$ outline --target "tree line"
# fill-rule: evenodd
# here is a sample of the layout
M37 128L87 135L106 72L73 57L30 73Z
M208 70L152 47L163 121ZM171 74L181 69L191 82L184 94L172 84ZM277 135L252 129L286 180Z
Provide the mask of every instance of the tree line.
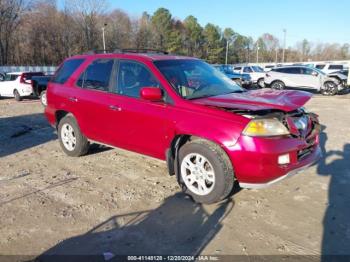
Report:
M226 50L228 46L227 63L237 63L256 62L258 57L259 62L282 62L283 44L276 36L266 33L255 40L251 37L240 34L231 28L221 28L211 22L202 27L195 16L190 15L183 20L176 19L166 8L160 8L152 14L145 12L139 17L132 17L122 10L116 9L109 11L105 2L96 0L66 0L63 7L58 8L55 0L42 1L18 0L0 0L0 65L57 65L65 58L73 55L85 53L90 50L103 50L102 33L104 27L106 49L111 50L123 48L154 49L164 50L173 53L201 58L211 63L224 63L226 59ZM312 43L305 39L290 47L286 48L284 60L286 62L317 60L337 60L350 59L349 44Z

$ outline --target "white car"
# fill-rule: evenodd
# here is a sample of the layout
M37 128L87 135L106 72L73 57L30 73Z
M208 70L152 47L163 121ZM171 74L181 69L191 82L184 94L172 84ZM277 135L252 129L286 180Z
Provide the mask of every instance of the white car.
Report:
M288 87L292 88L311 89L318 91L325 95L334 95L338 93L343 87L337 84L333 79L328 76L323 72L317 69L305 66L286 66L272 69L271 71L266 73L265 80L265 85L271 87L272 89L276 89L280 90Z
M21 101L22 97L30 96L33 92L31 81L32 76L36 76L43 75L43 73L41 72L13 72L11 73L7 73L4 80L0 82L0 97L14 97L17 101Z
M320 70L327 74L334 73L334 72L344 70L345 68L343 64L339 64L325 63L321 63L319 64L315 64L315 68Z
M253 83L253 84L257 84L260 88L264 87L264 81L265 73L263 69L261 67L257 66L243 66L241 67L234 67L234 71L241 74L249 74Z

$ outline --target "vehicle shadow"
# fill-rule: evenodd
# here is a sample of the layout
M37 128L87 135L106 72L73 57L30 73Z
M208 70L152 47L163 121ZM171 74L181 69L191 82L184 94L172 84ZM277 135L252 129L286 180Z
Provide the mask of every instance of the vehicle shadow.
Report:
M318 174L322 176L330 176L330 181L328 195L328 203L323 222L324 228L322 244L322 261L339 261L340 257L333 257L329 255L350 255L350 163L350 143L345 144L342 151L326 151L326 143L328 138L325 132L326 127L322 125L322 132L320 136L320 144L324 154L318 165Z
M18 116L8 117L0 117L0 157L2 157L17 153L23 150L40 145L57 138L53 128L49 125L43 113L38 113L36 114L22 115Z
M92 229L85 234L66 239L37 257L35 261L68 261L71 259L75 261L104 261L103 254L116 255L199 255L208 244L223 227L222 221L232 210L234 203L230 198L218 204L209 207L211 211L207 211L202 205L195 203L182 193L177 193L169 197L157 208L153 210L142 211L125 214L115 215ZM88 255L94 255L94 257L83 257Z

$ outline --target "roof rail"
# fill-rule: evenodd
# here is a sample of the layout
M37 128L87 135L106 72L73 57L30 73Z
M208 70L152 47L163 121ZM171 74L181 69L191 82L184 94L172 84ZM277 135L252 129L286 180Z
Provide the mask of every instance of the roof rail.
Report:
M161 50L153 49L143 49L135 48L132 48L128 49L121 49L123 52L128 53L142 53L157 54L161 54L168 55L169 53L169 52Z
M84 54L88 55L97 54L101 54L114 52L114 50L90 50L85 53Z
M91 50L83 54L90 55L95 54L114 53L139 53L156 54L161 54L168 55L169 53L170 52L154 49L145 49L133 48L121 49L117 48L119 49L109 50Z

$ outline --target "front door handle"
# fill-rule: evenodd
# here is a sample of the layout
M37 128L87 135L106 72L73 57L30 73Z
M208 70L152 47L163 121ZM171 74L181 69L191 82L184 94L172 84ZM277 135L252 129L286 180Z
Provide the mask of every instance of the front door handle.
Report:
M121 107L120 107L116 105L110 105L109 108L110 109L114 111L121 111L122 110Z
M79 100L75 97L69 97L69 99L68 97L69 101L73 102L77 102Z

